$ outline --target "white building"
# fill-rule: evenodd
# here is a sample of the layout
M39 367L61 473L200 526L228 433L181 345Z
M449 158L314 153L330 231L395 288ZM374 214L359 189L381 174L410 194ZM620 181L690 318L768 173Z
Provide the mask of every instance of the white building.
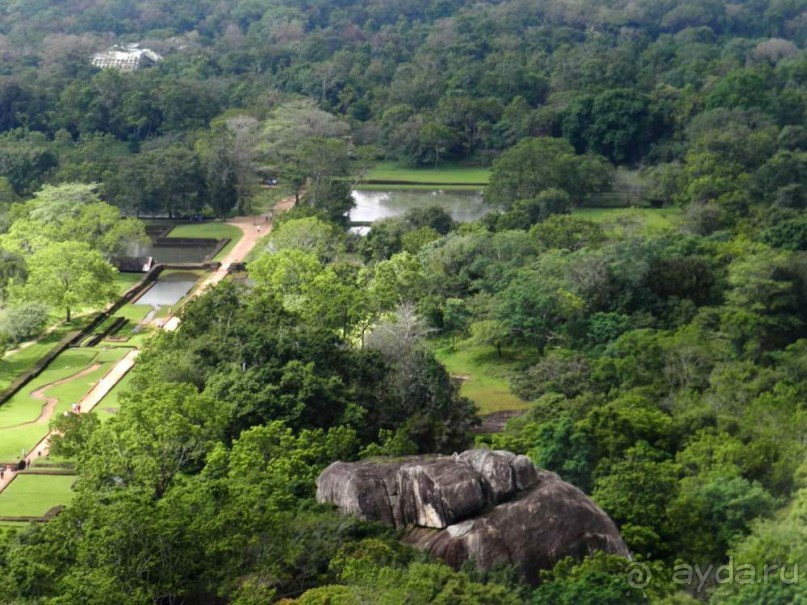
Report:
M91 62L94 66L104 69L109 68L127 72L134 71L142 68L151 66L162 60L162 56L151 50L139 48L138 44L129 44L124 46L114 46L104 52L93 55Z

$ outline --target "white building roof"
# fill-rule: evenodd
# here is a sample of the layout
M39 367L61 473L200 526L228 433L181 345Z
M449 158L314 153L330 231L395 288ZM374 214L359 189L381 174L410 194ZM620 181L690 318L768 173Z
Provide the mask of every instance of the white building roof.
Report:
M101 68L110 68L117 69L121 71L132 71L155 64L162 59L162 56L151 50L147 49L141 49L136 43L123 46L114 46L106 51L92 56L91 63L95 66Z

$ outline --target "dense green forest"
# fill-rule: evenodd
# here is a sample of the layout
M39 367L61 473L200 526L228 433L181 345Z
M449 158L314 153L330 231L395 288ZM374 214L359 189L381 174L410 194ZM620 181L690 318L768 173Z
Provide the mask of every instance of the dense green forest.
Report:
M220 216L266 210L278 195L301 193L248 265L250 284L225 281L184 308L180 330L153 338L141 355L118 415L103 423L92 414L61 422L55 453L75 460L80 474L73 503L49 523L0 535L0 602L14 604L130 603L473 604L783 604L807 602L807 582L782 581L780 571L807 564L807 91L807 12L799 0L711 0L387 1L31 1L0 2L0 274L4 311L37 317L20 341L44 328L49 306L69 315L77 296L58 297L41 275L74 253L108 286L113 278L106 261L139 245L144 236L141 222L118 215ZM634 555L634 562L602 555L564 561L528 585L507 567L481 574L472 564L458 571L400 544L391 528L345 518L314 500L315 478L331 461L456 451L474 443L521 453L585 491L613 518ZM380 159L412 167L475 166L492 168L485 199L493 211L477 222L460 224L439 208L426 207L375 223L365 238L345 230L350 188ZM496 434L478 434L479 411L435 357L436 347L482 347L529 409ZM570 212L578 207L609 207L618 197L618 173L639 179L641 205L680 208L681 223L663 230L633 219L605 225ZM131 73L94 69L88 57L120 42L136 42L165 56L156 66ZM728 562L774 573L768 582L681 583L675 564L720 565ZM639 561L652 573L652 582L630 585L626 572ZM110 298L107 286L89 290L81 303Z

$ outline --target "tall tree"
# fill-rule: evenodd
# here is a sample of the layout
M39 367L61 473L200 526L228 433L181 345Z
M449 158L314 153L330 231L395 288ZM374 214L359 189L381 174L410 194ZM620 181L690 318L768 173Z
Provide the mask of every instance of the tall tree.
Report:
M612 170L605 160L596 156L577 156L569 143L563 139L547 138L528 138L522 140L494 162L489 186L485 193L486 200L507 209L516 201L532 199L545 190L552 188L563 190L570 195L574 204L580 205L610 190L612 183Z
M91 249L89 245L83 242L68 241L51 244L34 253L28 260L28 279L24 285L15 290L14 296L26 300L40 300L64 310L67 322L71 320L71 313L76 307L103 304L113 299L117 293L114 282L116 271L103 257L100 252Z

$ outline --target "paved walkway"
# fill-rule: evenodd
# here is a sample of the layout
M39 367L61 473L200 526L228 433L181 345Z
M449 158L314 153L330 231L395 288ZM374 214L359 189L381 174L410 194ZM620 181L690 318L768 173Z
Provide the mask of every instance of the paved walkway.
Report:
M133 349L112 368L78 403L82 414L91 412L96 406L125 375L134 365L139 350ZM51 431L39 441L25 457L26 467L34 461L47 455L49 451L49 444L53 431ZM16 471L6 471L0 482L0 494L7 487L16 476Z

